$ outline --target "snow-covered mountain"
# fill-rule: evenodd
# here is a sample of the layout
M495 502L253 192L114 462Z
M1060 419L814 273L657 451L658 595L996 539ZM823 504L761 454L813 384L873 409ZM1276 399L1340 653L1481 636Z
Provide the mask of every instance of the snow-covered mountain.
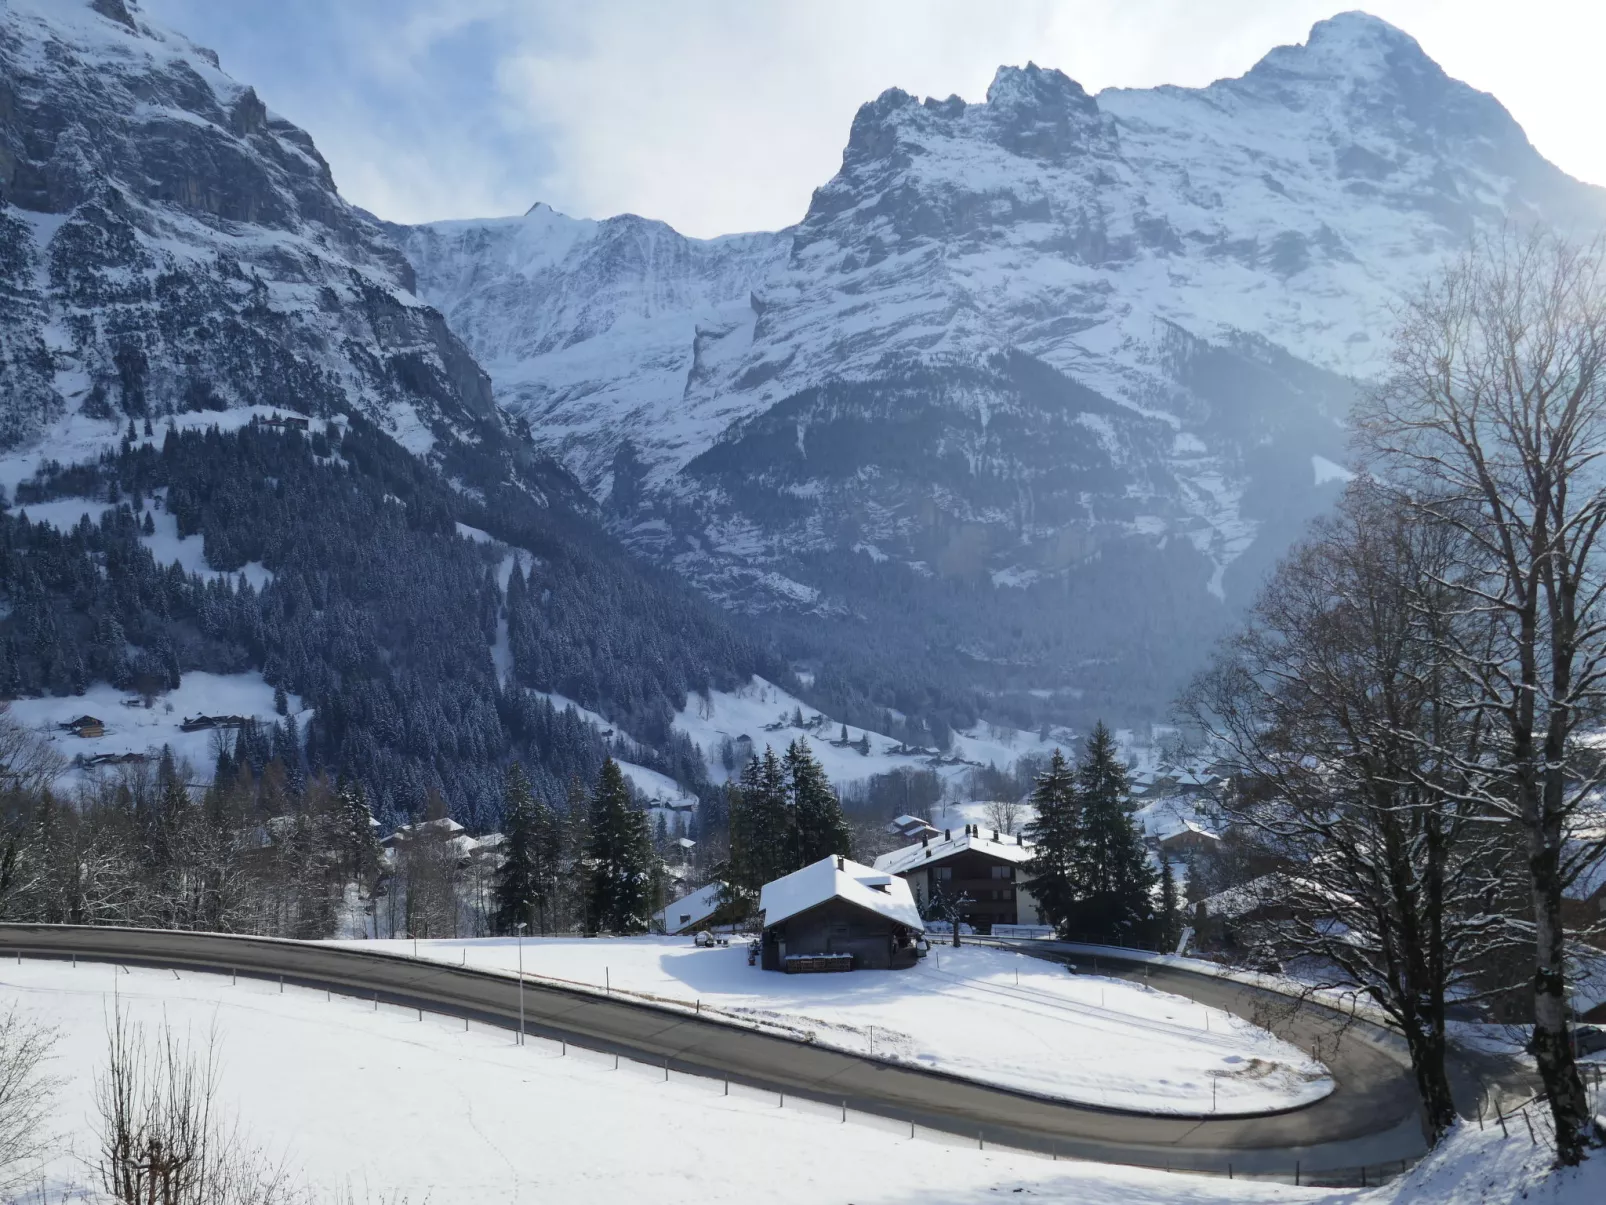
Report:
M0 203L0 446L17 447L92 425L181 411L270 403L306 413L363 411L420 454L442 439L473 444L505 428L485 375L436 311L413 295L413 270L374 218L340 198L328 166L305 132L269 111L254 91L222 72L216 54L146 20L133 0L8 0L0 10Z
M838 174L816 191L803 221L786 232L697 241L639 217L580 222L538 205L522 218L422 226L403 236L423 296L439 307L492 374L498 398L582 479L628 541L738 609L777 614L807 649L851 645L895 658L945 658L990 684L1124 692L1130 702L1158 704L1307 518L1328 503L1343 475L1345 409L1385 357L1391 303L1476 232L1513 219L1595 229L1606 219L1606 194L1545 162L1496 99L1448 77L1407 34L1362 13L1319 22L1303 45L1277 47L1243 76L1196 89L1108 90L1094 96L1054 69L1002 67L981 105L887 91L857 113Z

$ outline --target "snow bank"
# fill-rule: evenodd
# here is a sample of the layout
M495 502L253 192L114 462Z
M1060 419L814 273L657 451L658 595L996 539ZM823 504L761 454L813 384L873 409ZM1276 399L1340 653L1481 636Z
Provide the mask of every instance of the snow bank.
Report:
M129 1018L154 1028L163 1021L201 1043L214 1028L220 1044L221 1098L231 1116L300 1182L331 1198L349 1186L355 1199L458 1205L508 1201L650 1201L664 1205L810 1205L827 1200L883 1205L919 1200L967 1205L1024 1195L1066 1205L1137 1205L1315 1199L1324 1195L1256 1183L1043 1159L922 1131L917 1145L906 1127L830 1110L732 1086L728 1098L718 1083L675 1074L665 1083L661 1070L572 1049L567 1058L538 1038L516 1047L506 1031L437 1016L286 986L196 973L42 961L0 962L0 993L61 1034L50 1071L62 1080L50 1119L60 1139L40 1175L54 1202L92 1181L94 1077L101 1069L113 996Z
M601 991L605 986L691 1009L699 1002L702 1015L817 1042L822 1045L1058 1098L1116 1108L1183 1114L1210 1113L1214 1082L1218 1115L1294 1107L1326 1096L1334 1086L1323 1068L1271 1034L1229 1014L1116 978L1068 974L1058 965L994 947L938 947L915 969L814 976L780 974L749 966L742 946L697 950L688 938L539 938L522 943L525 972ZM517 946L509 939L417 942L419 957L510 971L517 965ZM414 943L396 940L379 946L410 953Z

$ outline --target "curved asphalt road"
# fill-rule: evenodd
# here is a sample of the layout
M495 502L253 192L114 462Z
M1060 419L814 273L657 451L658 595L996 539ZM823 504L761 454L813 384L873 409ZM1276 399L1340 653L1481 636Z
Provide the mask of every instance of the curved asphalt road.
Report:
M701 1075L811 1099L1011 1146L1069 1157L1186 1170L1274 1175L1319 1175L1324 1182L1421 1155L1425 1149L1412 1080L1395 1038L1369 1022L1337 1023L1336 1017L1312 1006L1269 1019L1267 1010L1284 1001L1276 993L1170 967L1149 970L1155 985L1263 1024L1327 1063L1337 1084L1331 1096L1299 1109L1265 1116L1214 1119L1152 1116L1056 1102L901 1065L893 1065L631 1002L527 981L523 995L528 1032ZM516 1027L520 1011L516 978L365 950L266 938L157 930L0 924L0 953L240 972ZM1006 1041L1007 1033L977 1035L977 1041ZM1120 973L1100 954L1100 969Z

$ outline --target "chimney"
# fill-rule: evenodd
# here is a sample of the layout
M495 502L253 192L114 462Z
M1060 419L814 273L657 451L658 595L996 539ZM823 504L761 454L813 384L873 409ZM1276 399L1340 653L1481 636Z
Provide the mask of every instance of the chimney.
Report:
M945 828L944 833L944 840L946 841L951 840L951 830Z
M1023 846L1023 834L1016 834L1017 840L1017 845Z
M844 863L844 858L842 855L838 855L836 859L836 870L841 871L845 870Z
M922 833L921 842L922 847L926 847L929 843L929 834Z
M1000 838L999 830L995 829L993 831L992 839L995 843L999 842Z

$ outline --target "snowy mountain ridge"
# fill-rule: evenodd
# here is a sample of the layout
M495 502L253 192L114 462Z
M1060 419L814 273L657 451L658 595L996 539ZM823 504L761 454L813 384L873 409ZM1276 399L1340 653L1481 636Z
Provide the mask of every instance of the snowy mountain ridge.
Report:
M413 293L414 272L374 218L341 199L328 166L306 133L267 109L255 92L222 71L216 54L148 21L131 0L9 0L0 21L0 245L7 288L0 305L0 381L8 399L0 418L0 445L49 447L101 422L111 443L127 419L253 404L281 405L303 413L363 412L418 454L431 454L438 439L474 446L507 430L484 374L438 314Z
M819 188L799 225L774 234L695 240L633 215L586 223L538 206L523 218L420 226L402 236L420 285L490 370L499 400L583 481L627 542L739 610L882 630L910 613L884 603L917 594L918 646L1031 673L1043 687L1093 686L1084 665L1095 648L1069 622L1094 611L1100 635L1121 619L1119 662L1143 642L1207 643L1305 521L1333 497L1346 444L1341 422L1357 386L1383 366L1392 304L1475 233L1514 219L1588 230L1606 223L1606 194L1545 162L1497 100L1447 76L1406 33L1359 12L1316 23L1305 44L1275 48L1245 74L1200 88L1108 89L1094 96L1060 72L1033 65L1000 68L981 105L885 91L855 116L838 174ZM990 621L1028 634L1001 640L983 628Z

